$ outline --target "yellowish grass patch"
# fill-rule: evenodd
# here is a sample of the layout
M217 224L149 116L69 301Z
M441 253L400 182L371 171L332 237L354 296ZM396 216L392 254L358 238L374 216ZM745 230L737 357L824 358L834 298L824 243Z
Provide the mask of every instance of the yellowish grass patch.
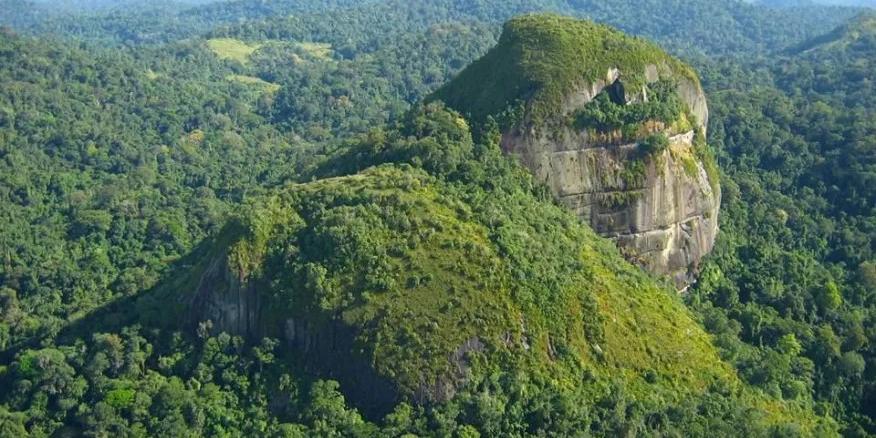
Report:
M250 56L262 45L258 44L251 45L239 40L230 38L217 38L206 41L208 46L220 59L230 59L244 64L248 63Z
M275 93L281 88L280 85L265 81L257 77L242 75L229 75L224 79L260 88L267 93Z

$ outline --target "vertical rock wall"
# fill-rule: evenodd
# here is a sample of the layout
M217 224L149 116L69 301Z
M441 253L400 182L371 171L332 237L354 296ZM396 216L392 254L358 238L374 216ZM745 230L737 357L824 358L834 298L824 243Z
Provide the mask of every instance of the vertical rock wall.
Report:
M561 121L585 105L602 92L621 92L628 103L647 98L646 91L625 90L621 87L611 86L621 80L623 73L611 68L603 80L581 86L567 98L561 114L543 127L526 122L502 135L502 149L517 157L536 177L550 187L557 198L602 235L614 239L628 258L656 274L670 276L679 288L683 289L693 281L700 262L713 248L718 229L720 194L717 181L710 181L703 162L695 155L695 130L705 133L708 114L705 95L699 85L686 78L672 78L678 85L678 94L696 120L693 129L687 132L675 133L659 126L653 130L668 133L670 145L664 152L645 158L640 157L637 143L619 143L603 136L595 138L587 131L576 130ZM644 75L651 82L659 80L662 69L650 65Z

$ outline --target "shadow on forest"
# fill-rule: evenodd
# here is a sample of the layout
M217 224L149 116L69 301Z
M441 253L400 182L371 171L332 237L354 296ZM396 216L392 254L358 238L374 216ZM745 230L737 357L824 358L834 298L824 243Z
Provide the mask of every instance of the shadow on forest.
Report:
M12 345L0 353L0 363L10 363L16 353L27 348L39 348L50 340L57 345L67 345L80 338L87 338L93 333L117 332L127 326L138 325L145 330L156 328L178 330L189 326L189 302L203 268L222 246L220 240L227 239L229 225L216 236L203 240L185 255L171 264L154 287L128 296L119 297L64 325L55 335L43 333Z
M95 332L116 332L127 326L139 325L143 328L178 329L188 326L189 303L203 269L221 245L216 245L221 237L212 237L201 242L187 254L171 264L154 287L130 296L120 297L93 311L87 315L70 323L61 330L57 338L57 343L66 344L78 338L86 337ZM217 236L226 235L225 230Z
M95 333L118 333L127 327L138 325L142 331L167 334L182 331L193 337L198 323L199 310L195 298L205 272L221 252L225 251L241 231L238 224L233 223L226 226L217 236L204 240L185 256L171 264L155 287L130 296L120 297L67 324L53 337L49 335L38 336L17 344L0 353L0 363L11 363L15 354L27 348L37 349L50 342L56 345L71 345L78 339L88 339ZM339 381L349 402L367 418L378 419L387 414L399 401L393 383L376 373L367 357L360 357L355 352L356 330L334 319L321 324L300 326L298 330L302 335L294 340L285 340L288 347L280 349L277 354L297 369L300 377L307 379L328 378ZM255 342L259 340L252 337L246 341Z

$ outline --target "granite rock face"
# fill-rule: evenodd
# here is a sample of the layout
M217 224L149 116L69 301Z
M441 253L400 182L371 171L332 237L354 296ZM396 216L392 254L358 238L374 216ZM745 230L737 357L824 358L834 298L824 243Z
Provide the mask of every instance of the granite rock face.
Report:
M206 268L199 278L197 287L187 306L190 313L188 322L195 324L210 320L209 330L214 333L226 332L246 337L254 337L261 333L261 316L263 298L256 283L248 280L245 276L229 268L227 256L223 254L211 258Z
M397 392L390 381L374 372L368 361L358 358L352 353L355 349L356 330L336 319L309 320L279 313L271 308L270 287L262 278L253 277L234 268L227 253L220 251L210 259L200 277L196 289L185 298L188 311L187 322L192 330L205 330L212 335L227 333L241 337L252 342L267 336L281 341L284 348L288 348L303 359L305 367L327 370L326 374L344 384L348 396L363 402L362 410L367 413L378 412L385 407L397 404Z
M695 121L682 131L655 123L643 129L651 133L664 133L669 139L669 148L642 159L637 142L620 140L620 136L595 134L593 130L575 128L562 121L605 91L630 104L647 98L647 90L625 90L622 83L624 72L609 68L604 79L582 85L566 98L560 114L539 124L525 121L502 134L501 146L506 153L516 156L541 181L547 184L558 199L602 235L615 240L627 258L656 274L670 276L679 289L685 289L694 279L700 262L713 248L718 229L720 190L717 181L711 181L703 162L695 152L696 135L705 135L708 116L706 99L700 85L684 77L667 77L663 66L649 65L643 75L650 83L666 78L677 84L677 92ZM634 173L630 168L634 164L640 166Z

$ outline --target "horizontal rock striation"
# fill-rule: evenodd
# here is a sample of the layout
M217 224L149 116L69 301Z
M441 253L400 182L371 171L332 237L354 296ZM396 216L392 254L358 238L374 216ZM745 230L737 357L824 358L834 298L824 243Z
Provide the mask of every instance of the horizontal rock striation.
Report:
M709 114L706 99L697 76L691 68L644 39L628 36L610 27L588 21L546 14L520 16L506 23L498 45L430 97L468 116L474 124L496 122L501 132L501 145L505 152L516 157L566 205L597 232L616 241L627 258L657 274L671 276L680 290L692 283L701 259L712 250L718 229L719 188L716 168L704 140Z
M553 123L536 124L525 122L503 133L501 143L503 151L517 157L541 181L548 185L557 198L602 235L614 239L628 258L654 273L671 277L680 290L693 282L700 260L712 250L717 233L720 192L716 181L712 181L695 149L696 131L704 135L708 118L706 99L700 86L687 78L672 76L666 66L648 65L643 73L649 84L667 78L677 83L677 93L695 120L689 130L678 132L658 124L649 129L653 133L662 132L669 137L669 148L642 159L637 142L626 142L560 122L604 92L620 93L626 104L647 99L647 89L627 91L622 88L622 72L614 68L608 70L604 79L582 85L566 99L560 113L555 115Z

